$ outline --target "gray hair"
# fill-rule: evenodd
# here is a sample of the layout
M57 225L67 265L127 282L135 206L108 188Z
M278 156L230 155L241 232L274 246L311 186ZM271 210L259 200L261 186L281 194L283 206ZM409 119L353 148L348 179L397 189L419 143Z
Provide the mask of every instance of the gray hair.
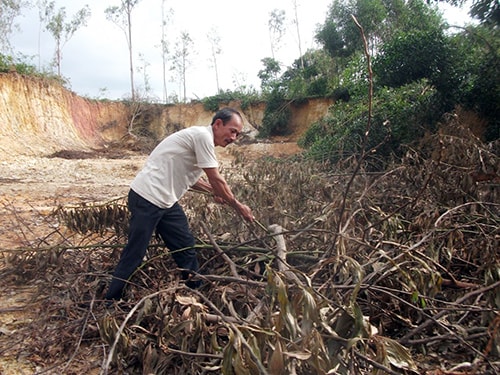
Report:
M229 121L230 121L234 114L235 115L239 116L241 120L242 118L241 114L238 111L234 109L229 107L225 107L216 112L212 120L211 126L212 125L216 122L216 120L220 119L223 121L223 125L224 125Z

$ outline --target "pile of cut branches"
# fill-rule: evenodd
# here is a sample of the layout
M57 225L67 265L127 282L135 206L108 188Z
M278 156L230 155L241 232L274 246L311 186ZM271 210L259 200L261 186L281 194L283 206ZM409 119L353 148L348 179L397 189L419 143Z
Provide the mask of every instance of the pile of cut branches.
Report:
M381 173L365 172L349 160L335 167L298 159L265 158L254 162L238 156L233 165L223 171L238 198L253 208L258 222L247 225L228 207L215 204L207 196L190 193L182 201L197 237L203 286L196 290L185 288L169 252L157 240L152 242L143 266L131 277L124 302L107 309L102 302L104 290L125 240L124 232L104 220L99 208L117 213L122 221L124 212L106 205L81 207L59 208L57 217L73 229L67 232L55 231L31 248L2 251L1 288L30 284L37 288L26 308L32 312L32 321L0 338L1 354L26 356L45 370L56 373L99 372L103 374L141 373L148 374L384 374L495 374L500 370L500 287L499 241L500 237L499 168L498 144L484 145L455 120L416 149L409 149L401 161Z

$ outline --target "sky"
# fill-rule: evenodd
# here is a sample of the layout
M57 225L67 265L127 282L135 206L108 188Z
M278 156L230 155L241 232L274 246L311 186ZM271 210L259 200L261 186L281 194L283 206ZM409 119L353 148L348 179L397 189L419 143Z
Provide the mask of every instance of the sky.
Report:
M186 73L186 95L188 99L198 99L217 94L217 83L216 72L211 61L211 47L207 35L219 35L221 52L217 57L219 89L224 90L234 90L243 86L259 89L260 81L257 74L263 67L261 59L272 56L268 27L271 12L276 9L285 10L285 34L275 57L285 68L308 49L318 47L314 40L315 29L324 22L331 0L296 0L298 24L300 36L300 51L295 21L294 0L257 0L236 2L232 0L141 0L132 11L132 27L135 88L144 94L146 86L148 98L164 102L162 57L160 46L162 35L162 2L166 13L170 15L165 27L167 41L172 52L182 32L188 32L193 42L189 58L191 62ZM68 23L78 10L87 5L91 8L91 15L86 25L79 28L62 48L61 75L67 79L69 88L79 95L90 98L115 100L130 98L130 72L127 43L124 31L105 17L105 9L119 4L120 0L55 0L56 9L65 7ZM49 70L55 49L54 39L40 24L37 7L24 11L14 22L20 27L10 38L14 51L26 57L30 63L44 70ZM172 62L167 62L167 95L183 99L183 90L170 67ZM450 23L463 24L467 19L465 10L444 6L444 14Z

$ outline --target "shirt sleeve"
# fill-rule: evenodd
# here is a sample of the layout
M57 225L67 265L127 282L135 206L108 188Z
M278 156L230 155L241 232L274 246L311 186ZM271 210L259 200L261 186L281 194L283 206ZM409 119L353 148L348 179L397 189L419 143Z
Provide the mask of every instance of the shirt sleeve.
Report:
M204 133L199 136L195 138L194 147L198 168L216 168L219 166L215 151L215 147L213 137L210 132Z

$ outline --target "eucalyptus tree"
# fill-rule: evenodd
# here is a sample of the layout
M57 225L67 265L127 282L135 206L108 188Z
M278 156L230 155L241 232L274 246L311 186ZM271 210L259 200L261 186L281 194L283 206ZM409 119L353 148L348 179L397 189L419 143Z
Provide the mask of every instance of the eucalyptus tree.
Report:
M45 26L46 30L50 32L54 39L56 44L54 59L54 64L57 68L57 73L60 77L61 75L62 51L65 45L79 28L86 25L87 21L91 14L90 8L87 4L75 14L71 20L67 21L67 16L65 7L58 8L57 10L54 1L48 2L43 2Z
M175 74L180 86L182 87L182 93L183 100L185 103L187 99L186 90L186 74L187 70L191 64L190 55L192 50L193 42L188 32L183 31L177 41L175 47L174 53L172 59L172 64L171 69Z
M169 45L167 35L167 27L169 23L174 12L172 8L166 9L166 0L162 0L161 11L162 18L161 21L161 42L160 44L162 60L162 70L163 92L163 97L165 104L168 99L167 84L167 64L169 52Z
M29 2L24 0L2 0L0 3L0 51L3 51L7 52L11 47L9 37L11 33L15 30L17 26L14 22L15 18L20 15L23 8L29 5Z
M292 21L295 26L296 31L297 35L297 41L299 53L299 57L301 68L304 68L304 61L303 59L301 37L299 22L299 18L298 13L299 15L297 0L292 0L293 3L294 15L293 21Z
M105 9L106 19L114 23L125 33L129 54L129 68L132 100L135 101L136 97L134 82L134 73L132 33L132 13L134 9L141 0L121 0L120 6L111 6Z
M207 38L210 44L211 50L211 58L210 60L214 69L216 82L217 92L218 94L220 91L219 79L218 70L218 56L221 54L222 50L220 46L221 39L217 29L214 26L207 35Z
M275 52L277 52L280 47L281 41L286 29L285 24L286 14L284 10L275 9L269 13L268 29L269 33L270 44L271 54L272 58L275 59Z

